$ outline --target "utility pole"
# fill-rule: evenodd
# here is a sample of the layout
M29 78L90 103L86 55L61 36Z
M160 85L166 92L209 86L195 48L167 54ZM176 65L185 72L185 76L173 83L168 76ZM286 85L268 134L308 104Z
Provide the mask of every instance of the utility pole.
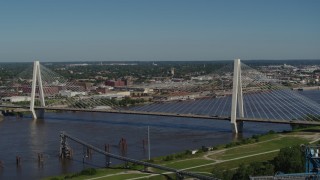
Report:
M148 160L150 160L151 159L150 154L150 134L149 125L148 127L148 132L147 130L148 134Z

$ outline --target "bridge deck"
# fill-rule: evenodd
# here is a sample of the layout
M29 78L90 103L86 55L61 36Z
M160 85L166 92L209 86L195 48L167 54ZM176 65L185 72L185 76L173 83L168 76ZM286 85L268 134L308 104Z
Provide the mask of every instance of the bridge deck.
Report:
M161 112L138 111L126 110L108 110L86 109L67 108L51 107L36 107L35 109L53 110L58 111L65 111L86 112L94 112L105 113L126 114L145 115L160 116L175 117L192 118L203 119L214 120L218 120L231 121L230 117L212 116L208 115L194 114L181 114L177 113ZM320 125L320 121L295 120L288 120L270 119L266 119L260 118L262 119L250 118L237 118L237 121L250 122L256 122L271 123L286 124L307 125ZM28 109L31 107L25 106L14 106L0 105L0 107L9 108L23 108Z

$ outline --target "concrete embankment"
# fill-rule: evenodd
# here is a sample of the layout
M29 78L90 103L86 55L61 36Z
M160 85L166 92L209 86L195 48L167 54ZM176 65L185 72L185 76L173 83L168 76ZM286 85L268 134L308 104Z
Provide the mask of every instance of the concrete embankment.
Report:
M0 119L4 117L2 116L15 116L17 115L21 117L24 115L22 114L29 113L29 110L28 109L18 108L15 109L11 108L1 108L0 111Z
M302 91L307 90L320 90L320 86L312 86L310 87L303 87L291 88L294 90L298 90Z

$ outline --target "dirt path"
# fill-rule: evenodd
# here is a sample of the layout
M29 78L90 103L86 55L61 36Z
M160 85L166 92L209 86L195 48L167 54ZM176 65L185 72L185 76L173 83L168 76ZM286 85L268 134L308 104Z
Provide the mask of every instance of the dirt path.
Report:
M252 145L259 144L271 141L278 139L280 139L283 137L276 137L268 140L267 140L254 143L250 144L240 145L242 146L237 146L230 148L225 149L227 148L225 148L221 150L215 151L211 151L204 155L203 158L208 160L212 160L219 161L219 160L212 158L208 157L215 154L219 154L224 152L228 150L235 149L241 147L249 146Z

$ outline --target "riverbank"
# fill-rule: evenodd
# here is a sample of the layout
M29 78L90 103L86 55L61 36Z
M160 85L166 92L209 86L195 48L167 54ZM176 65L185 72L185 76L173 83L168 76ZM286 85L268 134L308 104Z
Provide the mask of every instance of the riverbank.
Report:
M255 136L239 141L223 145L212 147L208 149L204 147L199 149L197 153L193 154L189 151L152 159L150 162L177 169L181 171L189 171L215 177L220 176L216 173L237 169L240 164L249 164L253 162L264 162L272 159L277 156L278 152L282 148L296 145L319 142L320 138L320 134L314 132L320 132L320 127L313 127L290 132L277 133L271 132L265 135ZM121 166L114 167L111 169L97 169L95 173L91 175L87 175L84 173L78 173L46 178L51 180L66 179L128 179L166 179L167 176L176 177L172 173L160 171L155 169L149 168L145 171L144 167L129 164L128 169Z
M320 90L320 86L307 86L303 87L300 87L292 88L292 90L304 91L305 90Z

